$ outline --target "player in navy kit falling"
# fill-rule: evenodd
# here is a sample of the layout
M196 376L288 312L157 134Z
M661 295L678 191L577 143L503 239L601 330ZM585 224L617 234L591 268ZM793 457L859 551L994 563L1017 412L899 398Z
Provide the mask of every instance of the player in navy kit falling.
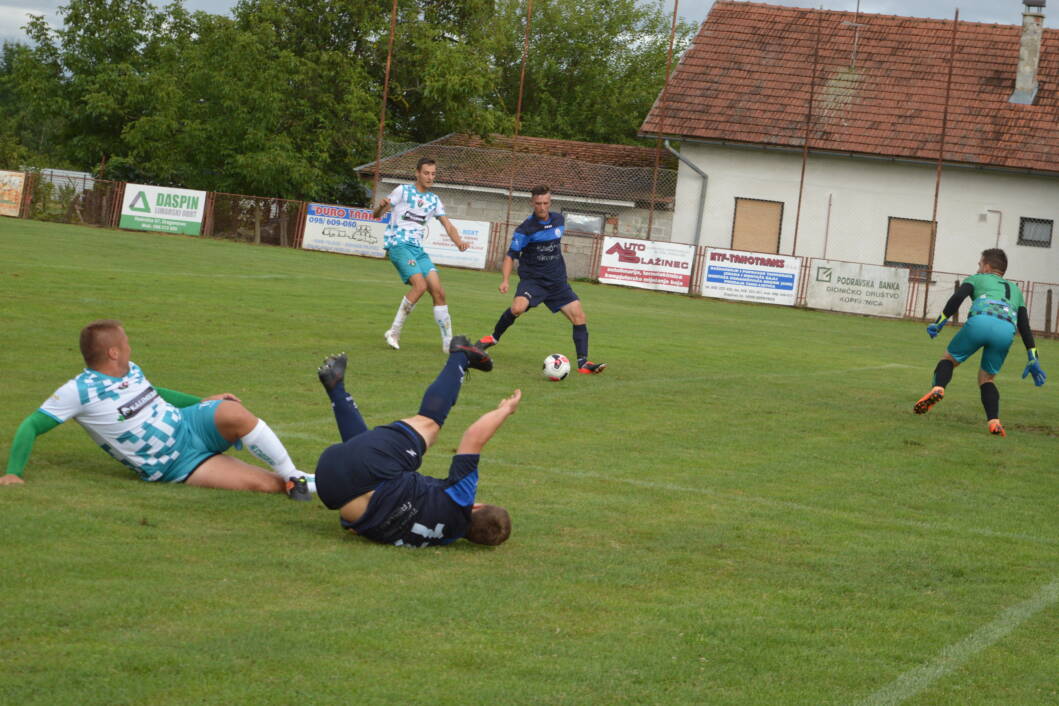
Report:
M511 306L503 312L496 324L493 333L480 339L477 344L484 349L497 344L505 331L528 309L543 303L554 313L561 311L571 323L579 371L583 374L598 374L606 368L606 363L595 363L588 360L589 338L585 315L579 298L569 285L561 245L565 222L562 214L550 212L551 196L549 186L536 186L531 191L533 214L515 229L510 247L502 266L502 281L498 288L501 293L507 293L515 259L519 260L518 272L520 280Z
M476 504L479 453L508 416L515 412L521 397L519 389L471 425L463 435L445 480L418 474L422 458L436 438L458 394L468 367L489 371L493 364L487 353L461 336L453 337L448 362L425 393L417 415L369 430L343 384L347 360L344 354L327 358L317 373L330 399L342 441L324 450L317 465L317 493L328 508L340 510L341 526L375 542L416 547L449 544L463 537L478 544L499 545L510 536L511 522L506 509L497 506Z

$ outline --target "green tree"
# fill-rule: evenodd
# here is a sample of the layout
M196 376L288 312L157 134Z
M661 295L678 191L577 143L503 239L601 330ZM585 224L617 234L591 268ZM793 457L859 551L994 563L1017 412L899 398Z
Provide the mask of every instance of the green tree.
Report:
M122 134L128 123L147 113L151 104L149 81L155 54L178 30L186 15L179 1L160 12L147 0L71 0L58 10L63 19L62 28L52 28L40 17L33 18L25 28L33 47L18 67L17 79L19 95L28 101L27 115L42 119L42 130L53 144L41 145L41 151L83 167L105 162L113 155L121 155L124 150Z
M195 13L193 38L171 49L155 69L156 101L151 113L131 123L124 134L129 145L128 162L161 182L186 184L210 190L298 198L331 199L348 189L357 142L349 134L349 122L370 122L374 102L368 92L354 88L367 80L352 61L337 52L317 52L311 61L283 47L272 24Z
M522 133L535 136L609 143L636 143L637 130L663 86L672 18L663 12L661 4L649 5L633 0L538 0L534 1L523 102ZM526 0L497 0L492 44L494 60L501 76L499 89L505 106L513 113L517 100L523 48L526 11ZM676 28L674 61L688 45L695 28L681 19Z

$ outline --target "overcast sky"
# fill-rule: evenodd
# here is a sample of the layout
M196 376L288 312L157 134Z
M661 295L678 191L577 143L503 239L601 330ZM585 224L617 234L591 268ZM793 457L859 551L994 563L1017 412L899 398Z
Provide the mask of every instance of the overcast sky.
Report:
M951 19L956 8L960 9L961 20L1007 24L1021 24L1022 0L859 0L861 12L947 19ZM43 14L51 24L59 24L57 8L68 0L0 0L0 40L24 40L25 36L21 28L26 23L28 14ZM857 9L858 0L772 0L771 4L853 11ZM714 0L679 0L679 15L697 24L703 21ZM236 0L185 0L185 7L191 10L201 10L227 15ZM1046 26L1059 28L1059 1L1053 0L1052 7L1046 8ZM664 0L667 12L672 12L673 0ZM160 6L165 2L155 2Z

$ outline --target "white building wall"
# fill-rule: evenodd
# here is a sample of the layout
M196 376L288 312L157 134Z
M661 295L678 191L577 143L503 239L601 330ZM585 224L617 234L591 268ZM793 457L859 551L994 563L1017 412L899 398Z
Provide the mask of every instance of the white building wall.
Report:
M859 158L809 155L795 255L884 264L889 217L931 220L935 185L935 167ZM938 210L938 235L933 268L944 272L973 273L981 250L999 245L1009 256L1009 276L1015 279L1048 282L1059 281L1059 233L1054 233L1050 249L1017 244L1021 217L1047 219L1059 226L1059 178L1003 173L953 167L943 168ZM736 197L783 202L780 253L793 254L802 155L798 153L722 147L684 142L680 153L709 175L699 245L731 247ZM695 227L702 178L681 162L678 180L672 239L676 242L696 243Z

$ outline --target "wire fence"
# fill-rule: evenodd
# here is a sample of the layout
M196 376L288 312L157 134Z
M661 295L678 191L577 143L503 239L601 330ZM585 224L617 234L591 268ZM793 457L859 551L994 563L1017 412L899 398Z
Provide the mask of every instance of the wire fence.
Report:
M660 157L653 148L618 145L602 145L536 138L515 139L496 136L490 141L463 135L452 135L426 144L387 143L384 152L392 153L379 164L380 180L376 203L398 184L412 182L419 159L432 158L437 164L437 178L432 190L440 196L449 216L502 223L508 233L524 220L532 210L528 194L533 187L544 184L552 190L553 210L564 213L568 232L601 235L611 235L670 241L677 180L674 156ZM374 162L357 168L366 179L374 178ZM654 169L655 159L660 160L660 169Z
M305 212L305 202L280 199L211 192L207 201L207 213L204 219L203 236L256 244L263 244L284 247L294 247Z

